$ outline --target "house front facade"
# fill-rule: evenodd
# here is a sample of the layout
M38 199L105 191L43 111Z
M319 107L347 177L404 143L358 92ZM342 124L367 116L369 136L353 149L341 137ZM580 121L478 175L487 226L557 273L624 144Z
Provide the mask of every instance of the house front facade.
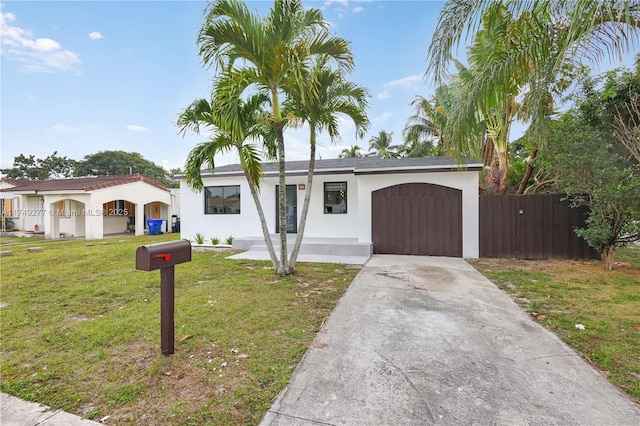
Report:
M371 244L373 253L437 255L471 258L478 257L478 174L482 167L481 163L471 163L460 167L454 160L444 157L394 159L364 158L317 160L304 236L305 238L344 239ZM208 239L214 237L224 240L230 236L235 240L241 238L262 237L261 223L245 177L239 165L217 167L214 173L202 172L204 191L194 191L181 180L181 233L183 238L192 239L197 233ZM293 161L286 164L287 220L287 234L297 234L306 188L308 161ZM259 196L269 231L273 235L279 233L277 193L278 189L277 164L264 164L265 173Z
M15 230L30 233L42 233L46 239L57 239L63 237L84 237L88 239L102 239L104 235L131 232L137 235L144 235L146 219L156 219L165 221L164 231L170 231L171 216L174 210L175 198L170 189L139 174L132 174L34 181L28 180L7 180L0 190L3 201L3 213L12 223Z

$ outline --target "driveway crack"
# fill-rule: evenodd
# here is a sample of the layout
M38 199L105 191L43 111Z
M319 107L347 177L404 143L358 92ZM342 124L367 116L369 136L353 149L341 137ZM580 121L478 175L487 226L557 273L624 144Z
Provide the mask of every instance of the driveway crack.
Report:
M397 370L416 393L426 409L431 423L435 423L435 419L433 415L432 411L423 394L410 378L404 371L404 370L397 365L392 361L377 350L374 351L387 363L393 367Z

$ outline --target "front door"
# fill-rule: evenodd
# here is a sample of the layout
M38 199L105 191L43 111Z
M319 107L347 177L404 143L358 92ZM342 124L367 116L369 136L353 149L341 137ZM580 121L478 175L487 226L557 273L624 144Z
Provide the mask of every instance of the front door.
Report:
M286 185L286 211L287 229L287 233L297 233L297 190L296 185ZM276 185L276 233L279 233L279 205L278 198L279 185Z
M160 219L161 217L161 203L159 202L152 202L151 205L151 218L154 219Z

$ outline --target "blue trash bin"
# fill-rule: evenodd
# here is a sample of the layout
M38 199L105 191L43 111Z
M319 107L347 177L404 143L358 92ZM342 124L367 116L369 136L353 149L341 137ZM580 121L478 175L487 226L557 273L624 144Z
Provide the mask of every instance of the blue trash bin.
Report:
M162 220L154 219L147 219L147 223L149 231L149 235L160 235L161 233Z

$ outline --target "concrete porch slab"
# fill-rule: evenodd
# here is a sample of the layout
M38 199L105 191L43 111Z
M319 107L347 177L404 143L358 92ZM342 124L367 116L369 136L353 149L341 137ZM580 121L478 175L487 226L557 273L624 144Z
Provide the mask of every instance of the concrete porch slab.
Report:
M323 263L351 264L356 265L364 265L370 257L368 256L341 256L325 254L299 254L297 261L300 262ZM269 253L265 250L251 250L240 253L227 257L227 259L265 260L270 260Z

